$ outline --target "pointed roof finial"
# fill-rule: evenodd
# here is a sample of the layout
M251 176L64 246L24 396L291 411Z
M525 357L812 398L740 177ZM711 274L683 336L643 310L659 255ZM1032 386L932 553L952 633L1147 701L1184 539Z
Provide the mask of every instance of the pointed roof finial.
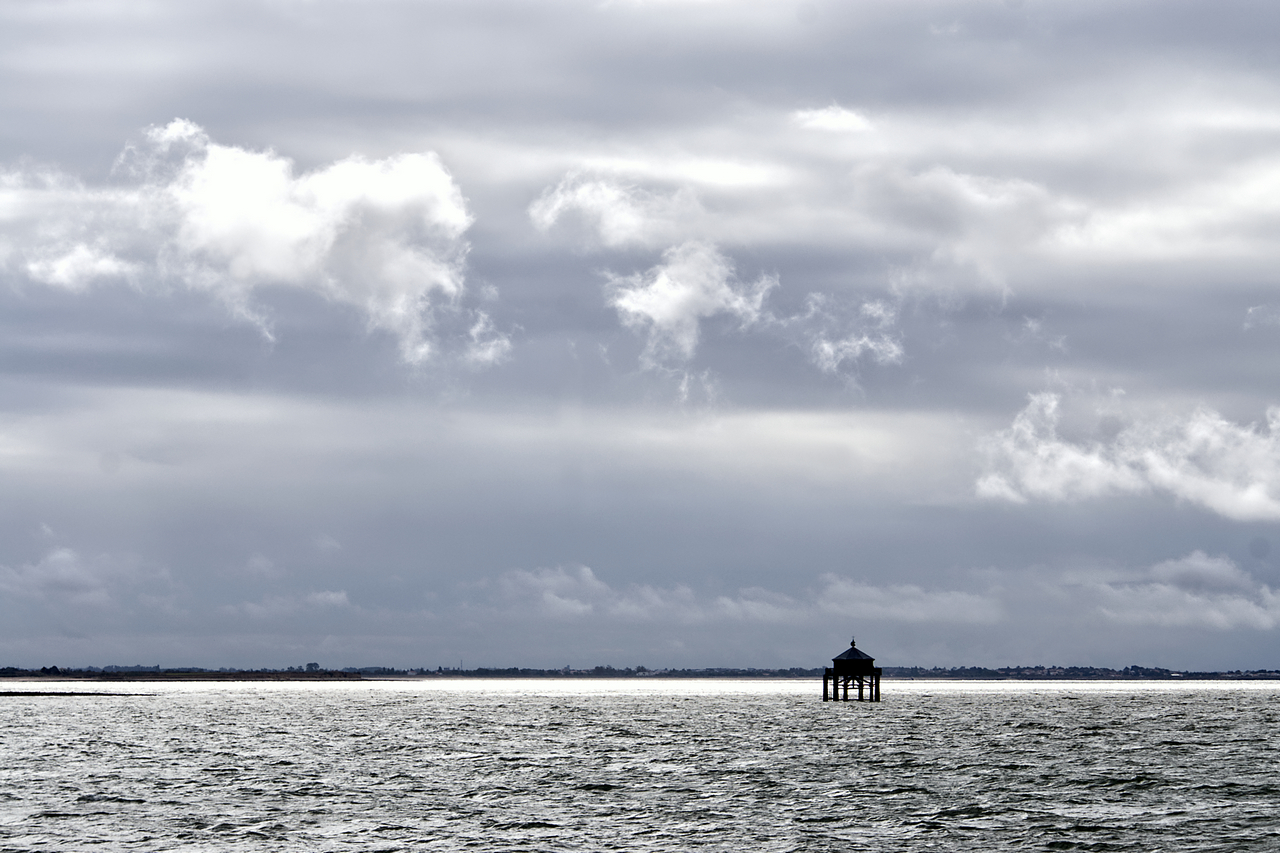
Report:
M856 637L851 637L851 643L850 641L851 648L856 646Z

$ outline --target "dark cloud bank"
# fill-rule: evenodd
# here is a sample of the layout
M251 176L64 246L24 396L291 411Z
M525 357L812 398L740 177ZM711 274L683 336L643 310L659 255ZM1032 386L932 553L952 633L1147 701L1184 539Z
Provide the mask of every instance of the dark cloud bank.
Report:
M329 665L814 666L853 633L888 665L1138 664L1185 669L1274 668L1280 601L1275 541L1280 513L1280 292L1276 288L1280 119L1271 4L980 2L861 4L672 1L582 3L10 3L0 10L0 402L0 664L277 666L318 659Z

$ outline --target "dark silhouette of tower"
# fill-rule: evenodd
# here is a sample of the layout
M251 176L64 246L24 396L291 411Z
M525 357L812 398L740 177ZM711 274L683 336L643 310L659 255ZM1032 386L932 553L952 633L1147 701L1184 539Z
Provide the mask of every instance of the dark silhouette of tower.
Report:
M834 657L832 661L833 666L825 668L823 680L823 701L862 701L879 702L882 669L874 665L874 658L862 651L856 648L856 640L851 639L850 647L842 653ZM856 688L856 695L851 698L850 687Z

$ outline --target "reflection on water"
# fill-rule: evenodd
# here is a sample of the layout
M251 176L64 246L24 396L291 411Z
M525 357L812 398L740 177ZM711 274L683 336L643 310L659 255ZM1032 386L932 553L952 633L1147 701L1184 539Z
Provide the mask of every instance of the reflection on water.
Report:
M817 682L623 680L119 685L0 683L0 850L114 848L153 850L706 850L1280 850L1280 684L955 683L886 681L881 704L822 703ZM116 696L4 696L18 690L118 691Z

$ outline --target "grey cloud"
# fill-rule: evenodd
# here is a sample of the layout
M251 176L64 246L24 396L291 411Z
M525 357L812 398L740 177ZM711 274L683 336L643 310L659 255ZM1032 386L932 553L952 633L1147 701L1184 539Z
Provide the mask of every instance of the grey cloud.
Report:
M1150 568L1150 577L1156 582L1168 584L1187 590L1219 592L1224 591L1231 592L1248 591L1253 585L1251 576L1239 569L1228 557L1211 557L1200 551L1196 551L1182 559L1165 561Z
M1195 551L1183 558L1157 564L1141 576L1128 581L1101 583L1096 588L1101 612L1110 619L1123 623L1169 627L1202 627L1222 631L1237 629L1270 630L1280 625L1280 596L1267 585L1259 583L1225 557L1211 557L1200 551Z
M821 609L830 615L841 614L873 622L884 620L918 623L966 623L989 624L1003 621L1002 603L989 592L985 594L951 590L927 590L915 585L903 584L882 587L827 575L825 588L819 597Z
M242 615L254 620L274 620L286 617L294 617L312 612L335 608L346 608L352 606L345 590L322 590L299 595L270 595L258 601L246 602L223 607L223 613L235 616Z
M1272 666L1275 563L1248 554L1279 517L1274 433L1276 157L1280 110L1272 4L943 0L907 3L307 2L0 4L0 446L4 664L117 656L203 665L484 661L491 664L814 665L857 634L885 663Z
M109 603L110 597L107 587L108 576L104 576L103 568L87 565L72 549L60 548L45 555L39 562L15 568L4 567L1 582L6 592L16 595L43 598L65 598L76 604L88 604L101 605Z
M1247 330L1261 327L1274 326L1280 326L1280 307L1265 304L1248 307L1243 327Z
M498 584L502 594L520 614L527 616L531 606L540 617L550 619L601 619L684 624L750 623L798 625L836 613L865 622L994 623L1002 618L1000 603L982 594L948 590L928 590L910 584L879 586L831 574L820 577L820 587L800 598L758 587L745 587L730 595L700 596L688 586L680 584L667 588L635 583L620 591L598 579L590 567L579 567L514 571L504 574Z
M166 568L144 564L135 558L107 555L85 556L71 548L57 547L42 555L39 560L14 567L0 565L0 588L11 600L24 603L26 611L18 620L22 623L43 617L61 621L76 612L89 624L118 623L141 611L168 614L174 611L175 583Z

